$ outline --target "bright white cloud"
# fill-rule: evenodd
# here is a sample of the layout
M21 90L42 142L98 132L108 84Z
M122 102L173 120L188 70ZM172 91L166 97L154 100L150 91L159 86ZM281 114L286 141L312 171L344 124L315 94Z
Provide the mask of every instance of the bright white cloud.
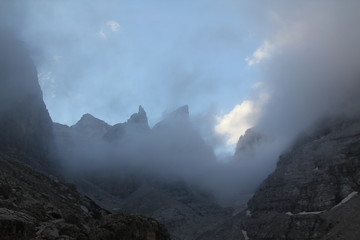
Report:
M262 61L270 57L273 51L274 47L271 43L265 40L263 44L253 53L251 57L248 57L244 60L247 62L248 66L252 66L258 64Z
M240 136L245 133L246 130L254 125L255 116L257 111L256 110L254 102L247 100L238 105L236 105L234 109L230 112L222 117L217 117L218 124L215 127L215 131L219 134L227 136L227 144L231 145L236 144Z
M246 130L252 127L256 124L261 112L262 107L266 104L269 98L269 94L263 93L259 97L256 101L249 100L245 100L240 104L235 106L233 110L221 117L217 116L217 124L215 127L215 132L221 135L224 135L227 139L227 144L230 145L236 144L240 136L244 134Z

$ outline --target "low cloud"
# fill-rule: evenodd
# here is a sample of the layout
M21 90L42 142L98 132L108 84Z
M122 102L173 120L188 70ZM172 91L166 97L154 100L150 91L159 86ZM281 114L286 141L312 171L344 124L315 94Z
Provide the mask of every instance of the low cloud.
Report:
M232 143L242 134L247 126L254 126L254 130L267 140L253 147L253 154L239 153L236 158L239 174L243 174L242 181L253 182L264 178L270 173L278 159L279 155L292 146L297 137L310 129L318 122L325 118L338 118L347 119L360 114L360 69L360 29L355 26L360 20L359 12L360 1L350 1L344 2L319 0L321 1L280 1L271 8L271 23L263 23L267 29L262 38L267 39L247 60L247 64L261 73L261 86L253 87L251 96L244 102L238 105L229 113L220 119L217 129L219 133L228 134L228 143ZM254 106L261 92L269 97L264 106L254 111Z

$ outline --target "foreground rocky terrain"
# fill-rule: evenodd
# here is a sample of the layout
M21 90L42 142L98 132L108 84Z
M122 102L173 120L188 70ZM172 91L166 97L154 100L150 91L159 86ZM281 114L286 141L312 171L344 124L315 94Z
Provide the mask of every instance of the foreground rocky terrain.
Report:
M142 216L135 216L120 214L111 214L101 208L88 198L78 193L74 185L66 184L60 181L56 178L47 176L6 155L0 154L0 233L1 239L61 239L65 240L78 239L101 239L105 240L110 239L138 239L151 240L155 239L164 240L170 239L165 227L153 219Z
M292 239L296 240L305 239L357 239L360 235L360 219L359 215L360 207L360 197L358 193L360 189L360 121L357 117L351 120L329 120L322 122L320 126L296 142L291 150L281 156L276 169L262 184L248 203L248 209L238 214L221 226L205 234L197 239Z

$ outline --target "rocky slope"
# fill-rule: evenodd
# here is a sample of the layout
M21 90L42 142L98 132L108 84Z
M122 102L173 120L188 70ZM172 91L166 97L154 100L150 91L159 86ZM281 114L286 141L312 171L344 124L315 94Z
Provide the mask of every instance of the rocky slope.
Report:
M155 218L169 230L172 239L178 240L194 239L204 232L218 225L232 216L233 209L220 207L214 198L206 192L194 186L190 186L183 181L176 181L169 179L157 179L153 177L148 178L137 176L122 176L107 178L98 177L97 179L81 178L73 179L80 191L94 199L99 205L114 213L139 214L149 216Z
M20 239L67 239L65 240L78 239L100 240L121 239L166 240L170 239L166 229L154 219L142 216L134 216L119 214L110 214L96 205L93 201L77 192L75 185L71 185L63 183L54 177L49 177L4 154L0 154L0 233L1 239L7 240Z
M231 216L232 210L231 208L226 209L218 205L214 199L205 192L203 192L195 187L188 186L182 182L149 182L142 184L140 188L124 199L124 203L119 208L122 212L142 214L153 217L165 225L171 234L173 240L187 240L194 239L204 232L218 225Z
M360 190L360 119L354 119L346 121L325 121L312 134L302 138L294 145L292 149L280 157L277 168L262 184L248 203L248 209L233 218L220 227L203 235L200 239L306 239L358 239L360 222L359 212L360 208L360 198L357 194Z

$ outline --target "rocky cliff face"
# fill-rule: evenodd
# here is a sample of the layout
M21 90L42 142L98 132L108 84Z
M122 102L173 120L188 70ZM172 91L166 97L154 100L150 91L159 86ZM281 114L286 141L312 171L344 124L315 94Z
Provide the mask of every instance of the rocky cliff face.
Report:
M45 171L49 170L51 164L48 160L48 156L52 143L52 122L42 98L42 93L37 78L37 71L24 46L21 42L17 40L8 32L0 32L0 129L1 134L0 141L0 150L16 157L20 160Z
M277 168L262 184L248 203L248 209L235 217L230 221L199 239L305 239L358 239L360 222L359 212L360 206L360 198L357 194L360 190L360 119L355 119L346 121L326 121L310 135L302 138L294 145L292 149L280 157Z
M290 152L284 154L280 157L276 171L262 184L252 200L249 203L249 209L254 212L261 211L275 210L281 212L286 212L290 211L294 213L301 212L324 211L334 206L351 193L359 190L360 178L360 139L360 121L354 121L341 122L337 123L314 134L302 140L294 146Z
M254 151L254 147L262 141L264 141L264 137L260 135L262 134L257 133L255 129L251 128L247 130L246 130L245 134L241 136L240 137L236 146L234 157L236 159L241 159L243 154L252 154L252 151Z

